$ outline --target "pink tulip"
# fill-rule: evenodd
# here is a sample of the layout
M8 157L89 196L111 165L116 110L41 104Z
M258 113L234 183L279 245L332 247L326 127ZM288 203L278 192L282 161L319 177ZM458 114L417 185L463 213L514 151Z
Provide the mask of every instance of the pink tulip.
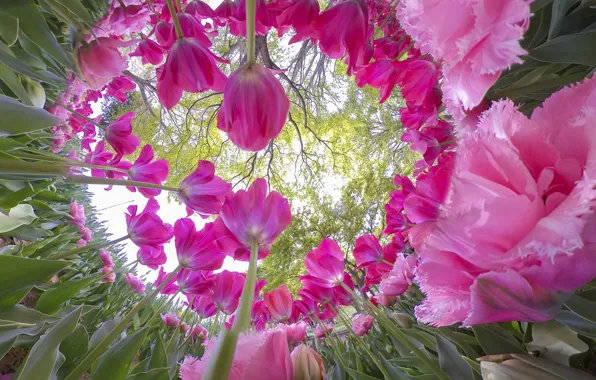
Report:
M79 246L79 247L83 247L87 245L87 241L81 238L82 239L77 240L75 244Z
M137 258L140 263L148 267L153 270L156 270L159 266L165 264L167 261L167 257L163 245L157 246L156 247L152 246L145 245L140 247L137 253Z
M319 354L310 347L304 344L301 344L292 351L291 356L293 367L293 378L296 380L324 380L326 377L324 362Z
M179 289L176 283L177 277L177 273L168 282L164 287L161 292L161 294L170 295L177 293ZM155 287L160 286L166 279L171 273L166 273L162 266L160 268L157 279L155 281Z
M161 318L164 324L169 327L173 328L177 328L178 324L180 323L180 319L177 315L172 312L170 312L165 314L161 314Z
M116 276L115 272L113 267L105 266L102 269L102 275L104 276L103 281L107 283L111 283L115 282Z
M352 304L352 294L341 285L336 285L338 286L333 287L333 303L346 306ZM354 283L352 277L348 273L344 273L344 278L343 282L349 289L354 290Z
M199 19L215 19L217 16L215 12L209 5L204 2L200 0L195 0L190 3L186 6L185 11L186 12L193 15Z
M275 13L270 10L265 0L256 0L255 30L255 34L261 36L265 36L271 28L276 22L275 17ZM246 37L246 0L240 0L237 7L234 15L230 19L230 33L237 36L240 35Z
M365 267L369 265L377 263L383 260L383 248L380 244L377 238L373 235L364 235L356 239L354 251L354 259L359 268Z
M426 104L426 100L431 96L434 88L437 84L439 78L439 74L436 65L431 61L423 59L407 59L407 60L396 62L395 66L399 73L399 77L398 82L401 88L402 94L409 105L416 106L420 106Z
M113 264L112 258L109 252L102 248L100 248L99 251L99 255L100 259L104 265L104 266L109 267L114 267L114 262Z
M271 140L277 137L283 128L287 118L290 104L284 89L272 71L259 64L255 64L251 66L243 65L231 74L224 90L224 101L217 117L217 127L228 134L231 141L241 149L255 152L263 149L269 144ZM266 103L259 99L269 99Z
M180 291L186 295L193 294L191 295L205 296L209 295L214 283L214 276L212 273L207 271L193 270L182 268L177 275L177 284Z
M318 247L310 251L305 258L305 266L310 276L309 280L316 283L320 286L327 287L332 287L341 284L344 278L344 256L338 244L332 239L326 238L321 241Z
M212 46L211 40L207 37L205 29L201 23L193 16L191 14L183 13L179 13L178 16L179 21L183 34L185 38L191 38L202 46L208 48Z
M348 68L349 71L354 70L359 52L364 46L367 38L368 30L368 8L364 0L347 0L335 4L319 15L312 25L315 31L315 35L319 42L319 46L322 52L332 59L341 59L348 53L351 64Z
M81 227L79 231L81 234L82 235L82 239L88 242L92 240L93 236L93 234L91 230L89 228L85 227Z
M121 102L125 102L127 98L127 92L135 90L136 84L126 76L120 76L113 78L111 82L106 86L107 94L113 97L117 100Z
M235 315L232 315L229 319L224 322L224 327L226 331L230 331L235 321Z
M147 203L144 209L141 213L137 214L138 207L135 205L127 207L128 213L125 214L128 234L132 242L139 246L147 245L156 247L169 241L173 235L173 227L169 224L163 223L161 219L156 213L159 209L159 205L155 198L150 198Z
M113 8L107 16L99 22L97 26L99 31L106 30L109 34L116 35L121 35L128 34L142 30L148 21L151 13L150 9L146 5L136 4L120 7Z
M333 287L321 286L317 282L313 282L311 279L312 276L304 276L300 277L300 281L302 281L303 287L297 294L304 299L309 299L315 302L320 303L324 305L332 301L333 297Z
M307 325L304 321L290 325L286 325L282 327L286 332L288 344L291 345L304 341L306 338L306 333Z
M312 33L312 24L319 15L320 7L318 1L314 0L292 0L288 6L277 16L278 27L289 26L293 27L296 33L296 35L292 37L289 43L299 42L309 38Z
M414 271L417 265L418 259L417 255L400 255L400 256L395 263L394 267L389 273L388 277L383 280L380 285L380 293L389 296L399 296L405 292L412 283L414 276Z
M387 308L392 306L397 301L397 297L395 296L391 296L382 294L378 294L377 297L378 303Z
M121 72L127 68L127 60L123 58L118 49L120 47L130 46L131 42L126 42L112 38L101 37L77 49L76 54L79 67L86 81L92 89L99 90L113 78L121 74Z
M357 336L361 336L365 335L372 326L374 322L374 318L372 316L368 315L356 314L352 319L352 328Z
M192 337L195 342L199 339L202 344L207 340L208 334L208 330L204 327L202 325L198 325L193 329L192 333Z
M214 175L215 171L214 165L209 161L202 160L198 162L197 169L183 180L179 185L179 190L178 197L185 205L203 216L211 215L219 213L226 194L230 193L232 189L231 185L219 177Z
M258 242L258 259L264 259L269 253L271 244L291 222L291 212L288 200L275 190L267 194L267 184L264 179L260 178L254 181L247 191L241 190L227 196L219 216L214 225L215 234L218 244L225 253L237 260L246 261L250 260L250 249L253 241Z
M123 115L105 129L105 137L108 142L116 152L120 156L128 155L135 152L137 148L140 144L140 140L138 136L132 134L132 129L131 121L135 116L135 112L130 112Z
M85 163L87 163L95 165L106 166L109 161L113 158L113 154L106 150L104 141L99 141L96 145L93 151L86 154L85 159ZM105 177L105 171L101 169L93 169L92 167L91 172L92 177L98 177L102 178Z
M285 332L281 330L269 330L263 332L246 334L239 337L234 355L230 374L227 380L260 380L264 379L287 380L293 379L293 370ZM180 380L200 380L206 370L207 365L217 343L213 339L208 342L203 358L199 359L187 356L180 367Z
M293 307L299 311L299 313L306 317L308 317L314 314L318 311L318 307L312 299L308 297L305 298L299 299L298 299L294 301Z
M68 221L72 224L79 227L84 227L86 222L85 211L83 205L78 205L76 201L74 200L73 200L70 205L70 218Z
M208 318L214 315L217 311L217 307L212 300L211 295L206 296L199 296L195 297L192 305L192 309L196 312L199 317L203 319ZM191 300L193 296L190 296Z
M159 44L164 49L170 49L175 42L177 41L177 37L175 29L173 24L163 21L157 23L155 30L155 35L156 39Z
M314 334L316 338L322 339L326 338L327 335L332 333L334 328L334 324L330 322L325 322L324 325L324 330L319 323L315 328Z
M194 38L183 38L176 41L172 46L163 68L158 76L157 91L160 102L168 109L173 108L178 102L182 95L182 91L194 93L210 90L217 92L223 92L226 85L227 78L221 71L217 65L217 61L224 62Z
M143 295L145 294L145 285L141 279L132 274L129 273L124 275L124 280L131 288L134 292L138 294Z
M175 243L178 260L181 266L195 270L216 270L220 269L226 256L219 247L215 240L213 228L213 223L207 223L203 229L199 231L196 230L194 222L188 218L183 218L176 221L174 228Z
M380 90L380 104L384 103L391 94L394 88L398 84L399 72L391 60L387 59L381 59L370 64L357 71L355 80L357 85L360 87L364 87L365 85L369 85Z
M264 300L267 307L270 312L272 317L279 322L284 322L288 320L290 316L292 311L293 299L291 294L288 289L285 285L281 285L281 286L274 290L270 292L264 292Z
M158 65L162 63L163 57L164 49L158 44L152 40L148 39L143 39L139 44L134 52L130 54L131 57L136 56L141 57L142 64L147 65L147 64Z
M227 22L235 15L237 7L236 3L232 0L223 0L218 7L214 11L219 21L222 25Z
M258 298L261 290L266 286L267 282L265 279L256 279L255 286L254 298Z
M156 184L162 184L168 176L169 172L169 166L167 160L161 159L154 161L154 153L152 145L147 144L142 149L138 157L129 169L129 176L131 180ZM162 193L160 189L147 188L139 187L138 189L141 194L148 198L156 196ZM137 188L128 186L127 188L135 193L136 189Z
M475 134L464 134L458 144L457 160L448 185L449 196L443 201L436 221L430 223L415 248L422 259L416 271L418 281L427 298L416 310L417 317L423 322L441 326L461 322L465 325L521 320L538 322L549 320L556 316L567 296L596 276L596 261L592 259L596 242L593 231L596 226L594 203L596 196L593 179L596 174L596 145L592 137L591 108L596 97L596 79L592 78L572 87L564 88L545 100L542 107L535 109L530 119L519 112L511 101L496 102L482 115Z
M245 276L240 273L225 270L215 275L215 281L213 291L213 301L215 304L223 313L228 315L233 314L238 306L239 300L245 281Z

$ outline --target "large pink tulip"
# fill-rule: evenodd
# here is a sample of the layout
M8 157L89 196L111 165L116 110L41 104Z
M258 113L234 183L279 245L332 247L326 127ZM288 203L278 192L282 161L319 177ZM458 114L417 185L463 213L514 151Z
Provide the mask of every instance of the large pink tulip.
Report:
M99 90L113 78L121 74L128 66L127 60L123 58L118 49L120 47L125 47L130 45L136 41L130 41L126 42L112 38L101 37L77 49L76 54L80 70L91 89Z
M229 315L234 313L238 306L240 297L245 281L245 275L240 273L225 270L216 274L214 279L213 296L213 301L218 308L225 314Z
M264 292L264 300L270 313L273 318L279 322L284 322L288 320L292 312L293 300L292 295L288 289L285 285L281 285L281 286L274 290L270 292Z
M163 222L157 214L159 210L159 205L155 198L150 198L142 212L138 213L138 206L134 205L127 207L128 213L125 214L127 226L127 230L131 241L140 247L146 245L157 247L169 241L173 236L173 229L171 225Z
M321 241L318 247L310 251L305 258L305 265L309 275L309 280L323 287L333 287L340 284L344 278L344 256L338 244L332 239L326 238Z
M215 240L213 228L213 223L207 223L202 230L197 231L194 222L188 218L184 218L176 221L174 228L175 243L178 260L181 266L195 270L216 270L220 269L226 256L219 247Z
M210 161L202 160L198 162L196 170L184 179L179 185L180 190L178 194L179 199L188 207L203 216L213 215L219 213L226 195L232 191L232 185L215 175L215 167Z
M135 181L146 182L156 184L162 184L168 176L169 172L169 166L167 160L161 159L153 161L154 157L153 147L147 143L142 149L139 156L128 170L130 179ZM162 193L160 189L138 187L138 189L141 194L148 198L156 196ZM136 191L136 187L126 187L132 191Z
M132 126L131 121L135 116L135 112L130 112L123 115L105 128L105 138L111 146L116 152L118 156L128 155L134 153L140 144L140 140L138 136L132 134Z

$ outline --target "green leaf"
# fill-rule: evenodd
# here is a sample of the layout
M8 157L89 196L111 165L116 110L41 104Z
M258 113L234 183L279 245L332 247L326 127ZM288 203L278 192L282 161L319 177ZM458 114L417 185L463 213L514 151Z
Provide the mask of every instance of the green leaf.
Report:
M538 350L543 354L544 358L560 363L564 365L569 365L569 358L573 355L585 352L589 349L587 344L578 338L577 333L570 328L559 322L555 321L550 321L546 322L533 324L532 333L533 340L525 345L529 351Z
M95 22L83 4L78 0L59 0L61 1L53 0L48 0L48 1L52 7L58 6L67 10L78 18L82 21L91 26L95 24Z
M530 355L524 355L512 354L515 358L533 366L542 370L550 373L563 379L584 380L593 380L594 377L584 372L577 369L544 359L534 357Z
M67 362L71 362L78 357L85 354L88 350L89 346L89 339L87 331L82 324L78 324L73 332L64 340L60 346L60 350L64 355Z
M471 368L458 352L456 346L441 335L437 334L436 339L440 368L453 380L475 380Z
M41 108L24 105L16 100L0 94L0 113L2 116L0 123L0 136L15 135L29 132L61 124L63 120Z
M14 380L45 379L49 379L54 370L56 361L59 360L60 355L59 350L59 346L64 339L75 330L83 308L79 307L49 329L46 334L41 337L38 342L34 345L18 373L15 375Z
M534 13L541 9L550 4L553 0L537 0L533 2L530 7L531 12Z
M72 280L61 283L54 287L49 289L43 293L37 302L35 309L46 314L54 314L59 310L62 304L72 298L84 288L94 281L98 281L98 278L95 274L82 279L74 281Z
M43 239L41 239L32 244L25 246L21 246L20 254L22 257L26 257L30 256L38 250L42 249L46 246L52 243L61 237L62 236L53 236Z
M378 355L381 361L381 363L384 367L391 377L391 379L399 379L408 380L409 376L405 371L400 368L395 367L392 363L386 360L382 355Z
M550 26L548 35L548 39L550 40L557 36L561 28L563 19L569 10L575 3L579 2L579 0L554 0L552 7L552 14Z
M356 380L379 380L378 378L371 376L368 375L350 368L344 368L347 373Z
M40 71L36 70L21 60L20 57L16 58L14 53L2 42L0 42L0 62L16 72L37 80L48 83L64 83L65 80L47 71Z
M99 328L92 334L89 344L89 348L92 349L106 337L116 326L120 322L121 318L117 317L117 318L103 322Z
M0 255L0 306L13 306L12 301L7 303L6 297L16 292L28 291L34 285L48 281L53 275L68 266L71 262L59 260L41 260L12 256Z
M14 229L23 225L27 225L33 222L37 217L34 211L32 206L28 204L19 204L9 210L8 215L3 214L5 213L0 212L0 234Z
M158 380L169 379L168 372L169 368L165 367L163 368L157 368L150 370L146 372L142 372L130 375L131 376L126 377L126 380Z
M573 295L565 302L565 306L570 310L581 317L590 321L596 323L596 302L590 301L584 298L582 298L576 295Z
M438 328L439 332L446 338L458 346L464 351L465 355L475 360L478 356L478 351L471 345L478 345L477 339L473 336L457 332L454 331L447 327Z
M177 371L177 364L184 352L179 348L179 342L180 334L176 334L176 336L169 346L167 350L168 364L169 369L170 367L169 373L170 377L173 377Z
M564 35L550 40L534 49L530 53L531 57L541 61L553 63L573 63L591 66L596 66L596 44L594 44L596 37L596 30L588 31L588 32Z
M100 359L96 367L91 376L91 380L103 380L107 379L114 380L124 380L128 373L130 366L136 355L148 332L148 328L144 328L112 345L104 355Z
M518 353L526 353L520 343L515 340L516 339L506 331L494 325L479 325L475 326L471 326L480 345L487 355L497 354Z
M168 367L168 359L164 345L161 336L158 335L153 348L150 361L149 361L147 369L154 369L159 368Z
M581 317L579 315L569 311L562 310L557 317L556 320L564 324L580 334L589 338L596 339L596 323Z
M5 66L0 64L0 80L6 84L10 89L21 101L27 105L32 106L33 104L30 98L28 93L21 82L20 78L15 74L12 70Z
M31 40L61 64L69 68L73 68L73 63L71 59L62 48L54 35L49 28L43 16L33 0L22 0L18 1L13 1L3 4L2 11L11 15L19 20L19 24L20 30L26 34Z
M17 41L18 35L18 19L9 15L0 12L0 38L3 42L9 46L13 45Z
M48 190L42 190L36 194L36 198L43 199L50 201L52 201L64 203L70 203L70 200L52 191Z
M481 369L480 364L476 361L464 356L463 358L472 369L479 375L481 375Z

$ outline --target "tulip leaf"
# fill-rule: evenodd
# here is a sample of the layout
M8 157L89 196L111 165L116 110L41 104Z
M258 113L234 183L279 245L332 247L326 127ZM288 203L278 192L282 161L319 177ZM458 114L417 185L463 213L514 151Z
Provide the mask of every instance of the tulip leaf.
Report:
M549 40L557 36L561 28L563 20L569 10L575 3L579 2L579 0L554 0L552 7L552 13L548 37Z
M22 32L37 45L45 51L59 63L72 69L73 63L71 59L62 48L54 35L49 28L43 16L40 12L37 6L33 0L21 0L19 1L10 1L3 5L2 11L11 15L19 20L19 27Z
M50 127L61 124L63 120L41 108L25 105L12 98L0 94L0 113L2 116L0 123L0 136L15 135L29 132Z
M89 346L89 337L86 329L82 324L78 324L73 332L67 337L65 339L60 346L60 350L65 356L67 361L71 362L78 357L85 354L88 350Z
M596 66L596 45L594 42L596 39L596 30L592 30L587 32L564 35L550 40L534 49L530 52L530 56L535 59L545 62L556 63L573 63L590 66Z
M34 285L48 281L53 275L68 266L71 262L59 260L42 260L26 258L14 256L0 255L0 306L12 306L18 302L12 303L15 300L9 296L16 292L20 294L23 292L27 293Z
M4 13L0 12L0 38L6 45L11 46L17 41L18 35L18 30L19 26L18 19L14 17Z
M593 380L594 377L580 370L548 360L538 358L525 354L521 355L517 354L512 354L515 358L542 370L550 373L563 379L584 380Z
M106 379L115 380L123 380L127 377L131 363L134 359L148 332L148 328L144 328L114 344L107 350L105 354L101 356L97 365L91 376L91 380L102 380Z
M65 80L49 72L36 70L24 62L19 58L15 57L14 53L2 42L0 42L0 62L9 68L16 72L37 80L48 83L63 83Z
M377 378L349 368L344 368L345 371L352 377L356 380L380 380Z
M556 320L564 324L568 327L577 332L581 335L585 336L589 338L596 339L596 323L582 317L570 311L562 310L557 317Z
M559 322L555 321L547 321L549 322L537 323L532 326L532 341L526 344L527 350L539 350L544 358L560 363L564 365L569 365L569 358L573 355L585 352L589 348L587 344L578 338L578 334L570 328Z
M146 372L151 358L150 357L144 359L140 362L135 365L129 373L129 376L134 374L139 373Z
M570 310L581 317L590 321L596 323L596 302L591 301L573 294L565 303L565 306Z
M61 283L56 286L45 291L40 297L36 304L35 309L46 314L53 314L60 310L60 306L80 292L84 288L93 282L98 280L97 276L93 275L79 280L74 281L72 280Z
M151 358L148 364L147 370L168 367L168 359L167 355L161 336L158 335L156 340L152 351Z
M62 341L75 330L83 308L79 307L64 318L59 321L47 331L32 348L24 363L22 364L20 369L13 379L16 380L41 379L48 379L57 369L56 363L65 358L60 354L59 347Z
M47 0L50 5L54 8L59 7L66 10L84 22L88 25L94 25L95 22L92 17L87 10L79 0Z
M394 366L391 362L387 361L382 355L378 355L379 359L381 360L381 364L385 369L391 377L391 379L398 379L409 380L409 375L403 370Z
M89 344L89 348L91 349L103 340L116 326L120 322L121 318L117 318L107 321L103 322L99 328L92 334Z
M176 333L174 340L169 342L169 346L167 350L168 366L170 368L169 373L170 377L173 377L177 371L177 364L181 357L183 353L179 346L179 341L180 335Z
M464 379L469 380L473 380L474 378L471 368L458 352L455 345L441 335L437 334L436 339L439 360L439 364L442 370L448 375L450 379L455 380Z
M27 92L21 82L20 78L10 69L4 65L0 64L0 81L4 82L10 89L23 103L27 105L32 106L33 104Z
M12 230L23 225L27 225L33 222L37 217L32 206L28 204L19 204L9 210L7 215L1 212L0 213L0 233L4 233Z
M524 353L526 352L518 341L505 330L495 325L479 325L475 326L471 326L480 345L486 354L491 355L513 353Z
M126 378L126 380L165 380L163 379L169 380L170 378L168 374L169 368L166 367L162 368L158 368L152 369L146 372L139 372L131 375Z

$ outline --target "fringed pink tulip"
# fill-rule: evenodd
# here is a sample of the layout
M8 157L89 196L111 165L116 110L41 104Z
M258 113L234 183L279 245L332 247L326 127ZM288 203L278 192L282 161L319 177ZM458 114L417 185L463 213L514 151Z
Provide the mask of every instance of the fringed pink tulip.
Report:
M326 380L326 374L323 360L319 354L310 347L304 344L301 344L294 349L291 354L293 369L293 380Z
M143 281L139 278L132 274L129 273L124 275L124 280L131 288L134 292L138 294L143 295L145 294L145 285Z
M234 355L230 374L227 380L260 380L264 379L287 380L293 380L293 370L285 332L281 330L270 330L262 332L246 334L239 337ZM180 380L200 380L205 372L207 364L214 350L216 344L215 340L210 340L202 358L198 359L188 356L184 360L180 368Z
M357 336L362 336L366 334L370 329L373 326L374 320L373 316L368 315L356 314L352 319L352 328Z
M112 260L111 254L104 249L102 248L100 249L99 250L99 257L103 264L107 267L114 267L114 264Z
M226 195L232 191L232 185L215 175L215 166L209 161L202 160L198 162L197 169L187 177L180 183L178 197L186 206L200 214L202 216L206 216L216 214L220 211Z
M414 276L414 271L418 262L418 257L415 255L400 255L396 261L393 269L389 273L388 277L383 280L380 285L380 293L387 296L399 296L405 292L412 283Z
M145 245L140 247L137 253L137 259L141 264L146 266L153 270L155 270L160 266L167 262L167 257L163 245L155 246L151 246Z
M131 240L139 247L147 245L156 247L169 241L173 236L173 229L171 225L163 222L157 214L159 210L159 205L155 198L150 198L142 212L137 214L138 206L134 205L127 207L128 213L125 214L128 234Z
M270 246L273 242L291 222L291 212L288 200L275 190L267 194L267 183L264 179L260 178L254 181L247 191L241 190L227 196L219 216L214 225L215 235L218 243L225 253L237 260L246 261L250 260L250 249L253 241L258 242L258 259L266 258L270 251Z
M130 112L121 116L114 122L106 127L105 132L105 138L120 157L134 153L140 144L140 140L138 136L132 134L132 126L131 121L135 116L135 112Z
M292 312L293 300L292 295L288 289L285 285L281 285L281 286L274 290L270 292L264 292L264 300L270 313L273 318L279 322L285 322L289 319Z
M79 231L81 234L82 239L86 241L87 242L91 241L93 237L93 233L92 232L89 228L85 227L81 227L79 230Z
M238 306L239 300L245 281L245 277L243 274L236 272L231 272L225 270L215 275L215 281L213 291L213 301L218 308L225 314L232 315Z
M179 289L183 294L188 295L208 296L214 285L214 275L210 272L206 271L194 270L183 268L177 273L177 284Z
M184 218L176 221L174 228L175 243L178 260L181 266L195 270L216 270L220 269L226 256L222 251L215 240L213 228L213 223L207 223L202 230L197 231L194 222L188 218Z
M127 60L123 58L117 48L128 46L132 43L111 38L101 37L77 49L76 52L77 60L82 74L86 81L92 89L99 90L113 78L121 74L127 67Z
M332 239L326 238L321 241L318 247L310 251L305 258L305 265L309 275L309 280L320 286L330 288L340 284L344 278L344 256L338 244Z
M78 205L76 201L73 200L70 205L70 217L69 222L74 225L78 227L84 227L85 225L86 220L85 213L83 205Z
M161 318L164 324L169 327L172 328L176 328L180 322L180 318L175 314L172 312L170 312L165 314L161 314Z
M130 179L135 181L146 182L156 184L162 184L168 176L169 172L169 166L167 160L161 159L154 161L154 153L152 145L147 144L142 149L139 156L128 170ZM147 188L139 187L138 190L141 194L148 198L157 196L161 193L160 189ZM135 187L126 187L133 192L137 190Z
M287 118L290 104L284 89L272 71L259 64L242 66L230 75L224 90L224 100L217 117L217 127L228 134L231 141L241 149L249 151L259 151L265 148L271 140L277 137L283 128ZM262 99L269 99L264 103Z
M148 39L143 39L139 44L134 52L130 54L131 57L136 56L141 57L142 64L146 65L147 64L158 65L162 63L164 50L159 44L152 40Z

